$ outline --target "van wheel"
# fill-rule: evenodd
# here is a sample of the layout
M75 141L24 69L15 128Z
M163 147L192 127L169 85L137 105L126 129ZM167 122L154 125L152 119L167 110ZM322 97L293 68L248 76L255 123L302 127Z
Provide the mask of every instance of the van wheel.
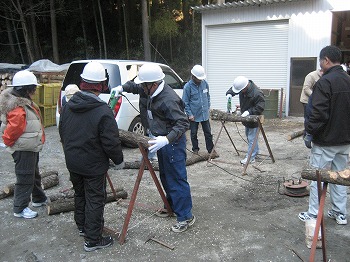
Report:
M144 135L145 133L144 127L142 126L141 122L141 118L138 116L134 118L134 119L130 125L128 131L141 135ZM135 142L135 144L127 143L123 142L123 145L130 148L136 148L138 147Z
M143 126L141 122L141 119L138 115L132 122L129 127L128 131L141 135L145 135L145 131Z

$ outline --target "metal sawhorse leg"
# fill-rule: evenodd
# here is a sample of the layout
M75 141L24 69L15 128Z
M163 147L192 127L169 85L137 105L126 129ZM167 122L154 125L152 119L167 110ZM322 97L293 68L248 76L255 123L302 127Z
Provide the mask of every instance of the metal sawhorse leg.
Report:
M172 210L168 201L167 200L163 190L159 181L151 164L148 159L147 153L140 143L138 143L138 145L142 155L142 159L140 167L136 181L133 190L129 204L123 227L119 237L119 243L122 244L125 242L126 235L127 233L128 227L132 213L136 200L137 195L139 186L145 169L145 165L147 165L149 171L157 188L160 195L163 201L165 206L169 213L172 213Z
M316 223L313 239L309 261L314 262L315 260L316 245L320 228L321 228L322 243L322 247L323 261L326 262L326 251L325 236L324 215L324 208L327 189L328 184L327 182L323 182L323 188L322 188L320 172L319 170L316 171L317 179L317 186L318 192L319 206Z

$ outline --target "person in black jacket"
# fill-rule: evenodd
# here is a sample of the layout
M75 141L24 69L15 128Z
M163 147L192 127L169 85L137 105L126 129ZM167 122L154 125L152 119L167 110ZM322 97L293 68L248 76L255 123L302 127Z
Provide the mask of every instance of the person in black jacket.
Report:
M241 116L245 117L249 115L261 115L265 108L265 100L263 92L258 88L252 80L248 80L245 76L239 76L234 79L233 86L226 92L226 96L228 99L235 95L239 94L239 100L240 104L241 112L243 112ZM248 149L246 155L244 159L239 162L243 165L247 163L248 155L252 150L252 154L250 159L250 163L255 162L255 158L259 152L258 140L256 143L256 147L252 148L255 137L258 130L258 123L248 122L243 122L248 142Z
M135 82L131 81L127 81L126 83L113 89L116 91L116 94L124 92L136 94L139 94L139 107L140 113L141 123L145 131L145 132L149 137L154 138L149 129L149 126L147 118L147 103L148 97L143 88L141 84L136 84ZM155 152L151 153L152 152L148 152L148 158L151 162L156 161L158 161L157 157Z
M195 223L196 218L192 213L192 199L190 190L190 186L187 180L186 159L186 137L185 133L189 127L189 121L184 111L184 104L182 100L168 84L163 80L165 76L160 66L153 63L147 63L140 67L138 75L134 81L142 86L144 93L147 97L147 108L142 109L146 115L150 132L155 138L147 142L152 145L147 149L152 153L157 152L159 167L159 175L169 203L177 218L177 223L170 228L174 232L182 232L186 230ZM155 215L162 217L167 217L171 215L166 210L160 209ZM119 87L112 89L119 93L123 90Z
M105 82L105 68L99 62L90 62L84 68L80 85L81 92L77 92L67 103L62 109L59 126L59 132L65 155L66 165L70 174L70 179L73 185L75 206L74 217L80 235L85 237L85 242L84 247L85 251L92 251L101 248L107 247L113 244L113 239L109 236L103 238L102 233L104 224L104 220L103 216L106 199L106 176L109 166L109 158L121 168L123 164L123 156L118 127L113 115L112 111L106 103L97 96L108 87Z
M321 51L319 57L320 66L323 70L323 76L316 83L308 104L308 117L305 123L305 128L306 134L304 138L305 144L308 148L311 148L310 166L317 169L325 169L335 171L341 171L347 168L348 164L350 149L350 77L342 68L340 64L342 54L339 48L332 46L326 46ZM329 184L331 208L328 212L328 217L336 220L337 224L343 225L347 224L346 214L347 212L347 187L341 185ZM299 219L303 221L317 217L319 204L318 200L317 185L316 181L311 181L310 188L309 206L308 211L299 213Z

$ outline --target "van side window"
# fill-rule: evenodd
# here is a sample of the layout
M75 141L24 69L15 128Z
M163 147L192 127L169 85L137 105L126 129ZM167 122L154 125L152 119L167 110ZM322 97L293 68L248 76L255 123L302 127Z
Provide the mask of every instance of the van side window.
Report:
M173 76L170 72L166 72L164 71L165 76L164 81L173 89L181 89L183 88L181 83L178 80L178 79Z

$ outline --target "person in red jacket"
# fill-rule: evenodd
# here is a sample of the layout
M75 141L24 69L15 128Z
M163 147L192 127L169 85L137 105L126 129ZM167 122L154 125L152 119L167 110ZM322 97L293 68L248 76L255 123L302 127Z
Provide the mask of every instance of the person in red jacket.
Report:
M14 216L29 219L34 218L39 214L28 207L32 196L32 207L39 207L47 203L47 198L41 186L41 178L38 167L39 155L45 141L45 135L39 108L31 99L34 94L38 85L35 75L31 72L25 70L18 72L14 75L12 85L0 94L0 107L2 126L1 124L2 138L7 150L13 157L15 164L16 181L14 191Z

